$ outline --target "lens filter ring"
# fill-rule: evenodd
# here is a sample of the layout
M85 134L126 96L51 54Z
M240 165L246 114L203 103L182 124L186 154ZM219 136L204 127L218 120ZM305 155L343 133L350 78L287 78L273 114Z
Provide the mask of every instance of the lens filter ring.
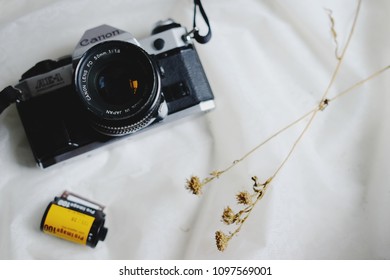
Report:
M161 85L160 78L152 60L148 54L141 48L131 43L120 41L107 41L94 46L87 51L80 60L75 71L75 82L76 90L87 110L93 126L97 130L101 133L116 136L132 133L151 123L157 113L161 98L160 89Z

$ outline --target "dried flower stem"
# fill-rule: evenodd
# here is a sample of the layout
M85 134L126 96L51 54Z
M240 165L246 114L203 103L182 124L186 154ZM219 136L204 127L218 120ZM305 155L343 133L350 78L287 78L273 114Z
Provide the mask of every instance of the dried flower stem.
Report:
M329 19L331 24L331 30L332 36L335 46L335 56L338 60L342 57L339 54L339 45L337 37L337 33L335 29L335 21L332 14L333 14L332 10L328 9L325 9L325 10L328 14Z
M360 86L361 86L372 79L373 79L380 75L386 71L390 69L390 65L388 65L373 73L369 76L362 80L358 82L346 89L340 92L333 97L327 99L329 103L330 102L333 101L349 93Z
M222 175L234 167L239 163L243 161L259 149L270 141L278 136L290 128L301 122L318 109L316 106L315 108L306 113L291 123L279 130L259 144L253 148L242 157L236 160L226 168L220 171L214 171L209 174L210 176L205 178L201 181L197 176L193 176L187 181L186 188L190 190L193 194L202 194L198 189L202 189L206 185L215 179L219 178ZM195 184L190 182L198 182Z
M276 132L259 144L253 148L242 157L240 159L236 160L230 165L221 171L214 171L210 173L210 176L205 178L206 179L200 180L198 176L193 176L187 181L186 188L196 195L200 195L203 187L204 186L228 171L234 167L234 166L243 161L267 143L281 134L307 118L307 117L311 115L311 117L307 126L302 133L298 138L296 142L282 163L277 169L272 177L276 176L284 165L303 136L303 135L308 129L310 125L314 118L314 113L317 113L319 111L323 111L329 103L349 93L358 87L362 85L380 75L386 71L390 69L390 64L377 71L373 73L369 76L346 89L336 94L334 97L325 99L318 105L300 117L286 126Z
M227 248L228 243L241 229L244 223L249 217L257 203L263 198L270 184L279 173L289 160L306 133L312 124L319 111L323 111L329 104L329 103L346 94L370 80L378 76L384 72L390 69L389 65L377 71L366 78L358 82L331 98L328 98L329 93L337 77L353 35L356 25L361 5L361 0L358 0L353 22L345 45L340 55L339 52L339 46L335 29L335 23L331 10L327 10L331 25L331 31L333 39L336 45L335 50L335 54L337 62L325 91L323 93L321 100L317 106L286 126L279 130L249 151L240 158L221 171L215 171L211 172L209 177L201 180L196 176L192 176L185 186L195 194L200 194L203 187L215 179L219 177L247 158L264 145L281 134L309 117L308 121L294 142L286 155L271 177L265 182L260 184L255 176L251 178L254 182L252 195L248 192L242 192L236 195L237 203L244 205L243 209L236 213L228 206L225 209L222 216L222 220L226 225L236 224L237 228L232 232L227 235L221 231L217 231L215 237L218 250L223 251Z
M321 100L325 100L326 97L335 81L345 57L345 55L350 43L355 30L357 21L360 11L361 4L361 0L358 0L357 6L356 10L351 29L350 31L345 45L340 56L335 57L339 60L338 61L332 75L329 83L321 99Z
M375 72L366 78L358 82L346 89L336 94L333 98L325 99L316 107L298 119L276 133L246 154L246 155L219 174L220 175L233 167L236 163L240 162L253 153L263 145L284 131L303 120L308 116L311 115L310 119L294 143L289 152L275 172L265 183L259 185L264 187L260 192L252 194L251 197L255 198L254 202L247 207L236 214L233 213L234 218L229 224L238 223L238 227L232 232L227 235L220 231L216 231L216 241L218 250L223 251L227 248L228 243L235 235L239 233L245 222L249 217L257 203L263 198L269 185L284 166L291 156L299 143L309 128L318 112L324 110L329 103L340 97L341 97L367 82L368 81L378 76L384 72L390 69L390 65L389 65ZM232 210L228 207L230 212Z

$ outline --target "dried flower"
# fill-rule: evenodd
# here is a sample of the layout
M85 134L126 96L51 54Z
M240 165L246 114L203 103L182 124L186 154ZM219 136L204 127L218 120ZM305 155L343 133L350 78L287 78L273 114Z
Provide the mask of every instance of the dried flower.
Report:
M237 203L240 204L247 205L251 205L253 204L251 195L248 191L245 191L241 192L236 195Z
M191 176L190 180L187 179L186 184L186 188L192 192L193 194L197 195L201 194L201 192L203 185L200 180L199 177L195 176Z
M262 199L267 189L273 178L271 177L263 183L260 183L257 177L253 175L252 179L254 182L254 193L252 194L247 191L242 191L236 195L237 203L245 206L242 209L236 213L228 205L224 210L222 216L222 221L227 225L236 224L236 228L234 231L230 232L228 236L221 231L217 231L215 236L218 250L223 251L227 248L228 242L235 236L239 233L242 227L254 208L257 202ZM260 187L262 189L255 189Z
M216 245L218 249L218 250L222 252L223 251L227 248L228 242L230 238L225 234L221 231L218 231L215 233Z
M219 178L219 176L225 172L226 171L219 171L217 170L210 173L211 176L205 178L201 180L199 177L195 176L191 176L191 178L186 180L186 188L196 195L200 195L202 192L202 188L207 184L214 180L214 179Z
M222 215L222 219L225 224L229 225L234 223L237 219L236 215L233 211L228 205L224 210Z
M331 10L327 10L329 19L331 24L331 32L335 45L335 55L338 61L327 87L323 93L321 101L317 106L286 126L282 128L259 144L230 165L220 171L214 171L209 174L212 176L201 180L197 177L193 176L187 183L186 187L195 194L200 194L202 187L229 170L250 156L261 147L286 131L310 117L306 124L293 143L289 151L275 171L265 182L259 181L258 177L254 176L251 178L253 182L252 193L244 190L236 195L237 204L245 205L236 214L229 206L224 209L222 216L222 220L225 224L230 225L235 224L236 228L227 235L220 230L216 231L215 236L216 244L219 251L224 251L227 247L230 240L239 233L242 227L252 212L257 203L263 198L271 182L279 173L289 160L304 136L309 129L318 112L324 110L330 102L342 96L375 77L390 69L390 65L386 66L365 79L360 81L331 98L328 98L329 92L335 81L352 37L356 24L362 0L358 0L355 14L351 28L345 44L341 51L339 49L339 44L335 27L335 22Z

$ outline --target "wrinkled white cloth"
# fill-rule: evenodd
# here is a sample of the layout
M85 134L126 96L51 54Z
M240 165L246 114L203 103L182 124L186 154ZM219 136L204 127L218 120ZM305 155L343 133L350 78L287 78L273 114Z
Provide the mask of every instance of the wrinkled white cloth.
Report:
M333 102L318 115L290 159L271 184L263 200L259 202L237 236L230 241L225 252L216 250L214 235L216 230L233 231L236 226L226 226L221 221L222 210L228 205L237 212L235 193L252 188L251 177L255 175L265 181L282 162L308 119L278 136L243 162L205 187L202 196L194 196L185 189L185 180L194 174L204 178L211 171L225 168L258 144L317 105L328 84L337 62L329 15L331 9L340 50L345 46L356 8L356 1L294 0L204 0L203 5L210 19L213 35L210 43L196 47L215 96L216 109L204 115L179 121L119 143L44 170L36 166L15 106L10 106L0 117L0 259L390 259L390 251L389 122L390 79L388 71ZM134 0L128 1L66 0L0 0L0 88L15 84L22 73L41 60L54 59L71 53L85 30L103 24L108 24L131 32L137 39L148 36L154 23L162 19L173 18L188 28L192 28L193 0ZM355 31L338 76L329 93L331 97L390 63L389 0L363 1ZM48 203L65 189L106 205L107 238L94 249L65 241L42 233L39 229L40 221ZM206 28L199 17L200 29Z

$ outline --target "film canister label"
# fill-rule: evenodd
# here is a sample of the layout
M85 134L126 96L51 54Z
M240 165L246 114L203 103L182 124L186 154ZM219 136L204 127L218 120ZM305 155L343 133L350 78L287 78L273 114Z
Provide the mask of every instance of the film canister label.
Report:
M88 239L88 235L93 223L95 219L94 217L60 206L53 204L51 204L50 208L47 213L46 218L43 225L43 232L77 243L81 244L86 245Z
M66 240L91 247L95 247L99 241L104 241L108 230L104 225L105 221L104 206L99 205L80 197L65 191L61 197L55 197L54 201L50 202L42 218L40 227L43 232Z

